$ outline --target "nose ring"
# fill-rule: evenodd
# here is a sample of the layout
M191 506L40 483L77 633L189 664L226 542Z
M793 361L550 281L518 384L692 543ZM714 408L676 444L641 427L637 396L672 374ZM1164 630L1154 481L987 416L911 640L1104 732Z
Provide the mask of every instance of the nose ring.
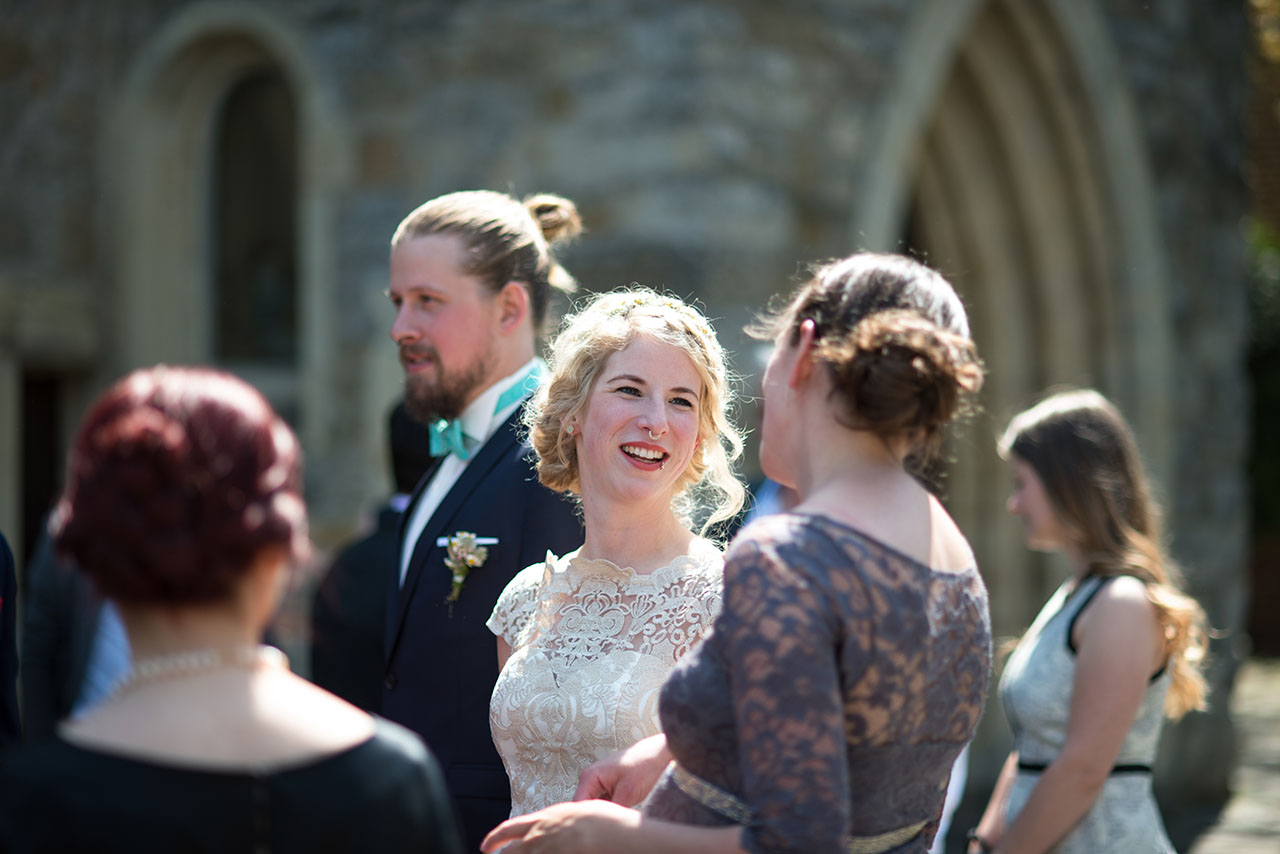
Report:
M648 430L648 435L651 440L656 440L660 437L652 432L652 430Z

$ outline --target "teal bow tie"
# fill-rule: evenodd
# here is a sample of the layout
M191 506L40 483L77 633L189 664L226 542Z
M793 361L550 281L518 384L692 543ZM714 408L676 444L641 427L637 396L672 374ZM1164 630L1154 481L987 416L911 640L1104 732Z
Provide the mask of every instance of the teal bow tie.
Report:
M471 452L466 445L461 423L458 419L440 419L429 426L430 452L433 457L439 457L452 454L463 461L468 461Z
M434 458L451 454L466 462L474 451L466 445L466 438L459 419L440 419L429 426L430 453ZM529 371L501 394L497 400L493 411L495 415L535 390L544 372L544 363L539 359L534 362ZM478 442L483 440L472 440Z

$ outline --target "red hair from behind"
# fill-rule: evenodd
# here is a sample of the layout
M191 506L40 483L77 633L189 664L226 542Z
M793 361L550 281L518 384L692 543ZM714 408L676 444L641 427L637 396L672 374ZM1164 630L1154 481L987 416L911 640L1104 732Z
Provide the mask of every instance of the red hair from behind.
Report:
M308 547L305 508L301 497L301 454L295 435L256 389L230 374L211 369L159 366L133 372L104 392L89 409L71 448L66 488L57 508L55 545L86 573L106 596L124 603L185 605L211 603L228 598L240 576L268 549L279 549L295 562L305 558Z

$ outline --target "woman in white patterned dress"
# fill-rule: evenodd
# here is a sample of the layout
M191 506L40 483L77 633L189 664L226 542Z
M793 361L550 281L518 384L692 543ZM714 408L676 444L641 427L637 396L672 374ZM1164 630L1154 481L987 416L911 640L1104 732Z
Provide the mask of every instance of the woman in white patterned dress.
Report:
M1013 419L999 445L1012 468L1013 488L1007 508L1021 519L1029 547L1063 552L1076 570L1051 598L1007 661L999 692L1014 735L1014 746L980 823L970 834L970 854L1169 854L1173 852L1152 794L1151 772L1163 719L1204 707L1205 682L1201 674L1205 637L1201 607L1180 589L1177 570L1162 547L1157 505L1151 497L1131 430L1117 409L1095 390L1056 393Z
M511 780L513 818L572 798L581 771L601 757L659 732L657 694L671 668L709 629L720 608L723 558L717 545L690 529L696 508L707 516L701 530L733 516L742 506L744 490L729 468L743 444L727 415L730 393L724 354L704 316L683 302L640 287L598 296L567 321L550 348L550 374L525 414L543 484L580 497L586 537L579 550L529 567L517 575L499 599L488 625L496 636L501 673L492 695L490 715L493 737Z

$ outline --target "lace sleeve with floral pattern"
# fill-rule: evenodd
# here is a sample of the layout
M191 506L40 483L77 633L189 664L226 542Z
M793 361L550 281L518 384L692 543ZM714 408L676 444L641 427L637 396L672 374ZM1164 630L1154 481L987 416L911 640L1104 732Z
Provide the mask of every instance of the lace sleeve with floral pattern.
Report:
M786 514L757 522L739 536L726 559L723 609L704 645L676 667L662 692L662 723L678 766L739 800L746 814L742 844L752 854L834 854L847 851L850 838L863 840L901 832L910 834L893 852L927 852L941 808L952 763L972 735L984 705L989 682L990 632L985 588L975 568L954 572L932 569L858 531L822 516ZM668 777L656 786L645 812L658 818L692 824L742 823Z
M727 565L724 609L715 627L717 647L726 662L733 693L744 801L751 807L752 819L744 838L764 851L783 848L816 852L840 850L849 827L848 769L845 752L845 723L836 651L842 635L825 592L796 567L789 567L749 541L734 550ZM845 640L846 666L871 647L870 624L864 624ZM854 582L847 591L855 601L865 601L866 593Z
M536 616L540 588L548 565L554 559L549 553L547 561L529 566L519 572L502 592L486 625L493 634L503 639L511 649L516 649L520 639Z

